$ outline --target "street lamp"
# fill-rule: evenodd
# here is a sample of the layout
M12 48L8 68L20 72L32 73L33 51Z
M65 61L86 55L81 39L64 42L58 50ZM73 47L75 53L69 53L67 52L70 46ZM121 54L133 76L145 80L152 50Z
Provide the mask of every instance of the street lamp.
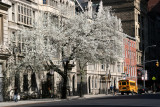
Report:
M143 63L143 69L144 79L143 84L145 89L145 53L146 49L150 48L151 47L156 47L156 45L150 45L152 46L147 46L144 50Z
M54 96L54 70L52 69L50 69L50 73L52 77L51 79L52 83L51 88L51 94L53 98Z

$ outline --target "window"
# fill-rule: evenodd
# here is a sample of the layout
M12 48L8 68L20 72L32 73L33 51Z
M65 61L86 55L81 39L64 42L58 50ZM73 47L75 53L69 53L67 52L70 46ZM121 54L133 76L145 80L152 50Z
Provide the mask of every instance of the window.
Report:
M94 88L94 78L92 78L92 88Z
M18 22L26 25L32 25L32 8L29 7L21 4L18 4Z
M131 87L132 86L135 86L135 83L130 82Z
M2 44L3 38L3 18L4 17L0 16L0 44Z
M101 69L104 69L104 64L102 64L101 67Z
M126 51L126 59L127 57L127 49Z
M138 21L140 24L140 14L138 14Z
M17 88L19 92L20 86L19 82L20 82L19 78L20 78L18 74L15 75L15 80L14 87L18 87Z
M16 5L12 4L12 21L15 21L15 6Z
M126 82L122 82L122 85L126 85Z
M142 35L141 34L141 31L139 27L138 29L138 36Z
M34 72L31 76L31 83L32 91L35 91L36 89L37 84L36 83L36 76Z
M28 75L23 75L23 91L28 91Z
M139 64L141 61L141 57L139 55Z
M43 0L43 4L47 4L47 0Z
M95 88L97 88L97 77L95 80Z
M12 35L11 35L14 42L16 41L16 39L15 32L12 32Z

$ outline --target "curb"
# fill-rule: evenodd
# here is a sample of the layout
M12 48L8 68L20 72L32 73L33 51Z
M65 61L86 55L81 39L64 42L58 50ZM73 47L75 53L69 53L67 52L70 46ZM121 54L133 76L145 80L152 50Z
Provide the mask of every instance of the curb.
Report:
M110 94L107 95L103 94L101 95L96 95L98 96L94 95L87 95L83 97L75 96L74 98L70 97L69 97L66 99L43 99L45 100L41 99L36 99L26 100L22 100L18 102L11 101L13 102L0 102L1 107L12 107L10 106L14 107L19 105L23 105L21 106L25 105L34 104L41 103L56 102L63 101L78 100L89 99L100 98L108 96L109 97L114 96ZM7 103L9 104L7 106ZM6 106L5 104L5 103L6 103Z

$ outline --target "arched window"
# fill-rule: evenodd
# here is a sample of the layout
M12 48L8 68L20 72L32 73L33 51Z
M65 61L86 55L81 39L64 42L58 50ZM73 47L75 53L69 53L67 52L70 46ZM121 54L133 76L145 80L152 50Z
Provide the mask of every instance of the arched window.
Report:
M34 72L31 76L31 83L32 91L35 91L37 86L36 80L36 76Z
M23 89L24 91L28 91L28 84L29 86L28 81L28 74L24 74L23 77Z

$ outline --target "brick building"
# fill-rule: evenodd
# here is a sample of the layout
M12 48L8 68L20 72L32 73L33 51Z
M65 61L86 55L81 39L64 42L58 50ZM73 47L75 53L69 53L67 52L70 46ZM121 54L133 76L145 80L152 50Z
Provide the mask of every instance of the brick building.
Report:
M126 79L133 80L137 81L137 70L136 55L136 42L135 38L127 36L124 40L125 52L124 69L125 67L124 72L126 75Z

